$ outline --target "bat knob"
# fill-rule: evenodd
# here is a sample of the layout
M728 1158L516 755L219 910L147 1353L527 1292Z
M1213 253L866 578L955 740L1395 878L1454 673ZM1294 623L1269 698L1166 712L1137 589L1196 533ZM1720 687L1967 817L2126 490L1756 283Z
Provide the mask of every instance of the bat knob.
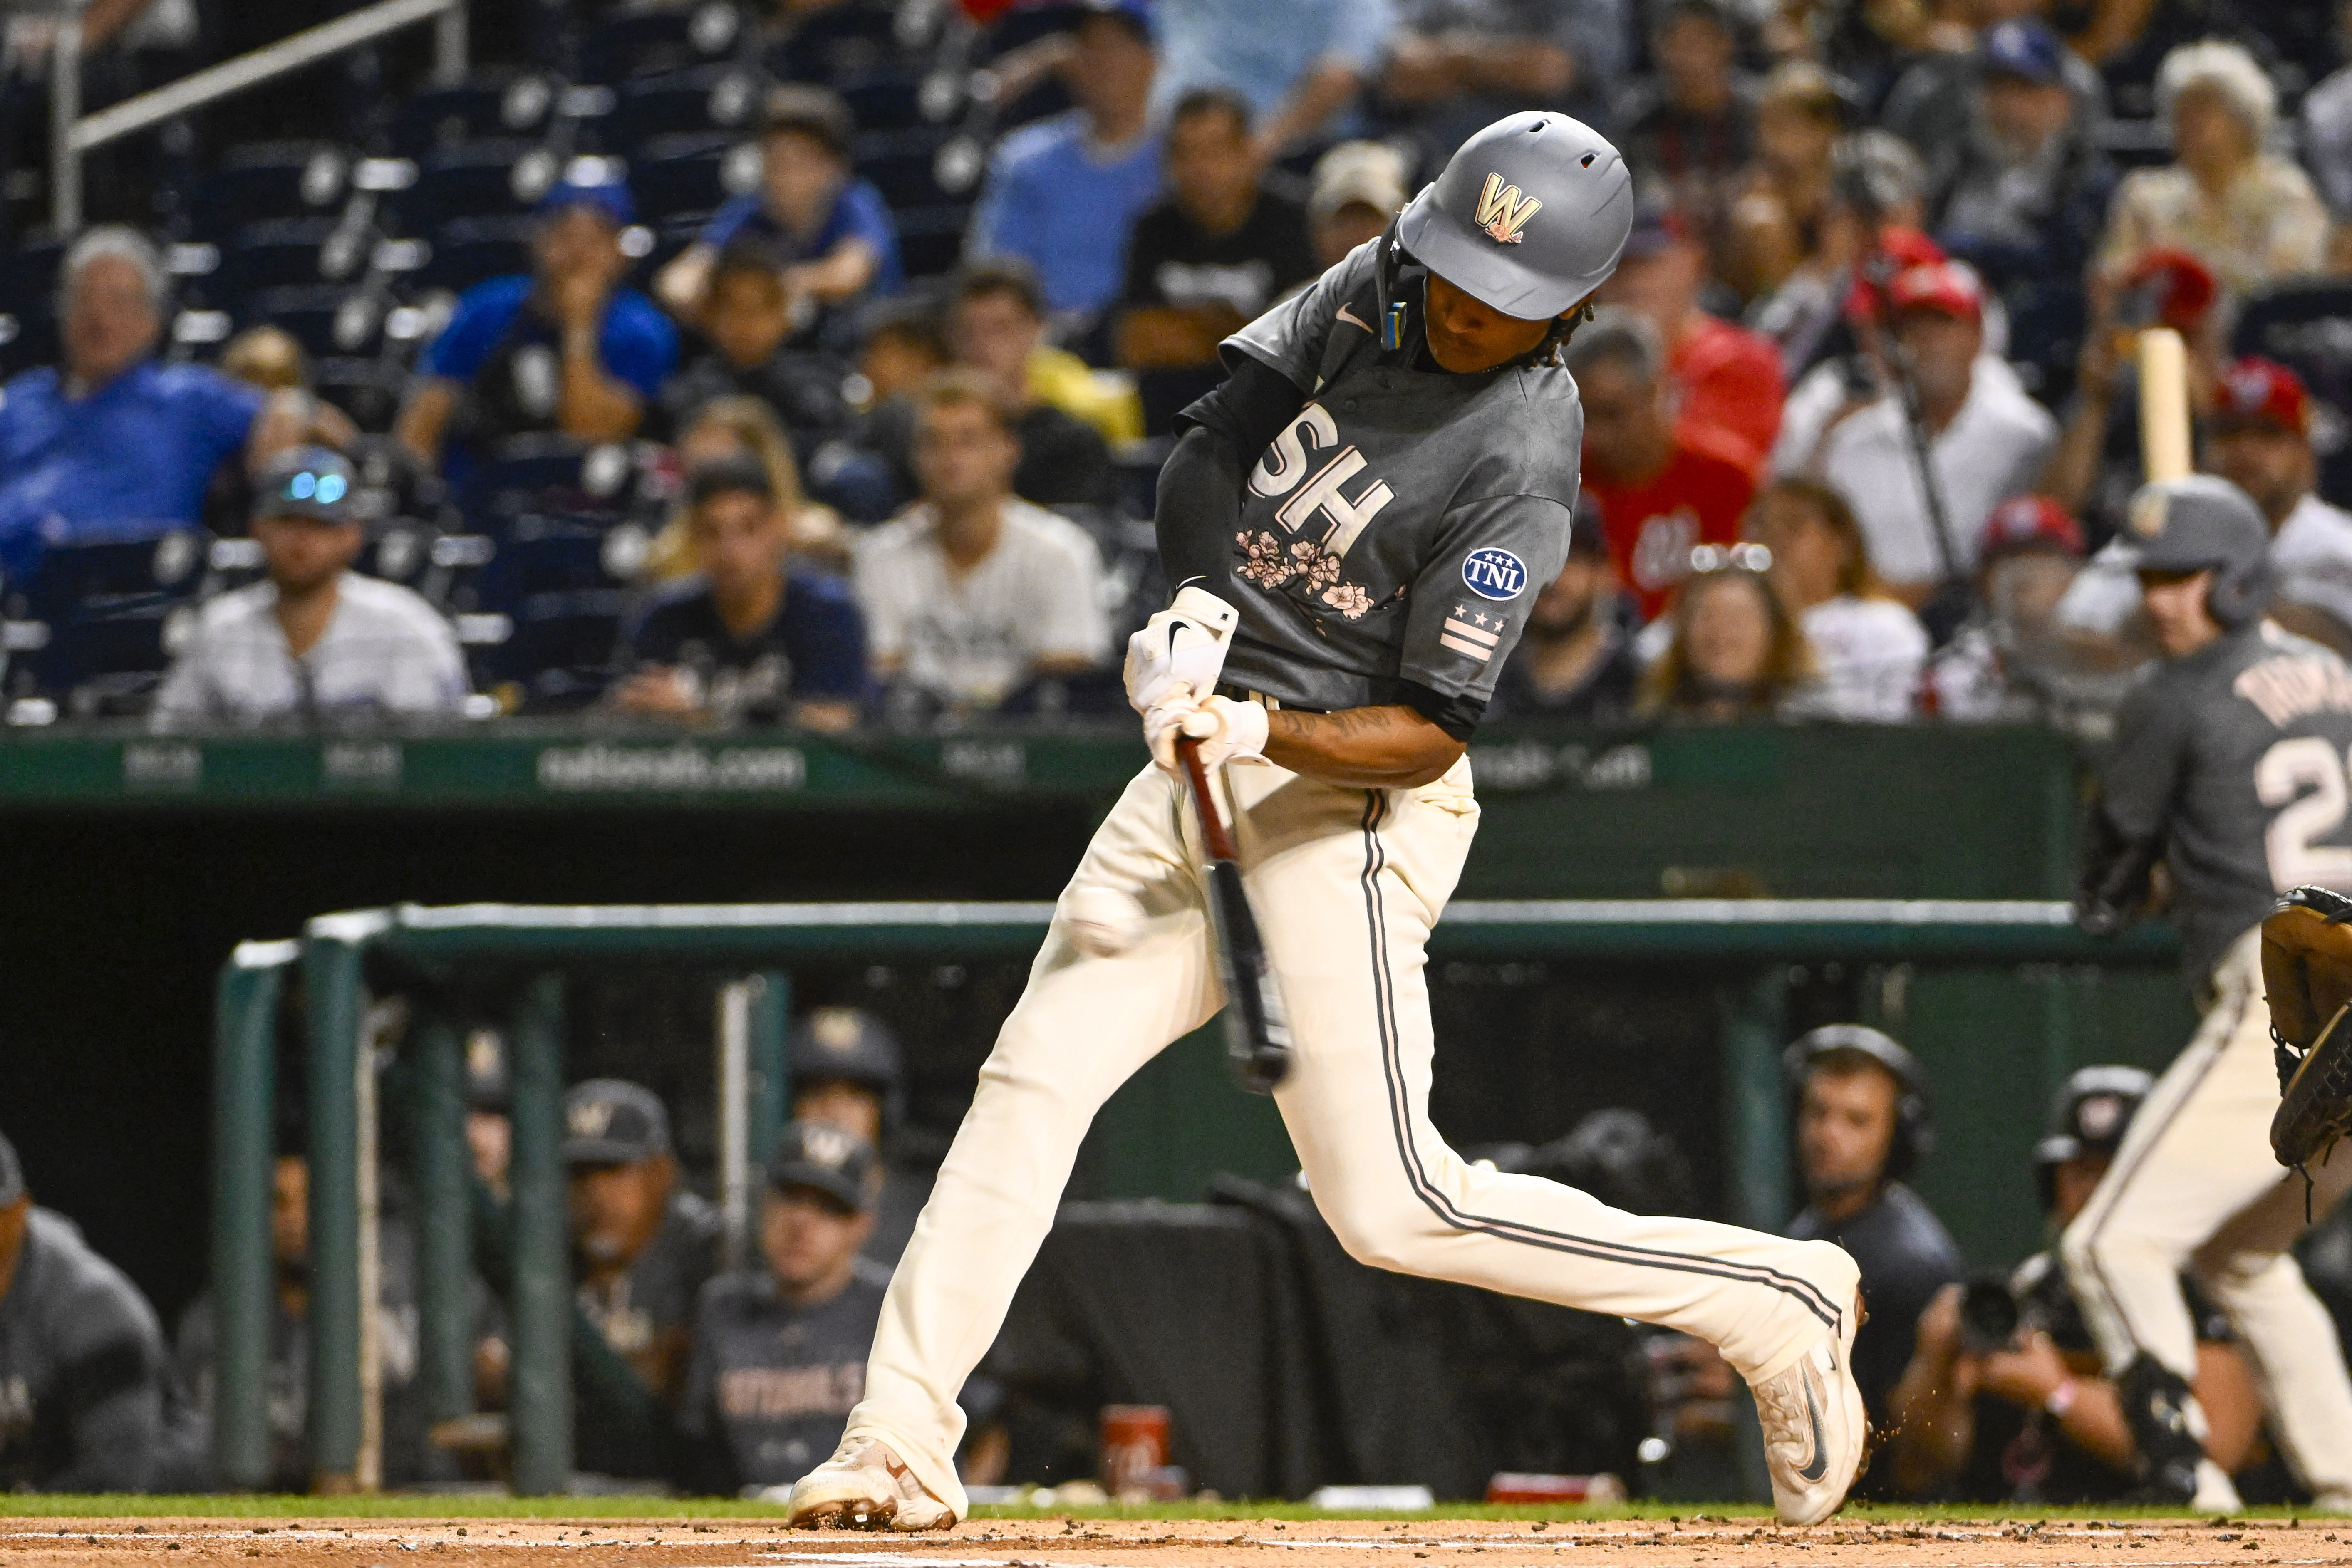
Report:
M1291 1065L1291 1055L1286 1047L1267 1044L1234 1061L1235 1075L1241 1087L1252 1094L1271 1095L1286 1078Z

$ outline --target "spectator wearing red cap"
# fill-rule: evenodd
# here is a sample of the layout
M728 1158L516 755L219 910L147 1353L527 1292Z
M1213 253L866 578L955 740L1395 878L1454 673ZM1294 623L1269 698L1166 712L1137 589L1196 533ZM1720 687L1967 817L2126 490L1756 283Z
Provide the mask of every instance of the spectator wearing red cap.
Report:
M1667 349L1669 372L1678 397L1679 421L1685 426L1706 426L1742 447L1751 472L1761 468L1778 434L1786 391L1779 352L1769 341L1701 310L1699 297L1707 279L1707 253L1698 236L1675 210L1651 207L1638 215L1617 271L1601 289L1602 301L1624 306L1651 321Z
M1621 307L1608 307L1575 334L1565 353L1583 402L1583 490L1601 509L1612 558L1645 621L1655 618L1691 571L1691 552L1696 545L1733 543L1755 486L1738 447L1709 429L1677 426L1673 389L1659 336L1648 321Z
M2085 544L2078 523L2062 506L2043 495L2021 495L1997 505L1986 521L1978 543L1978 611L1929 666L1925 694L1927 707L1944 718L1966 722L2036 721L2058 717L2079 694L2066 676L2078 662L2059 629L2057 607L2081 570Z
M2343 650L2352 649L2352 515L2315 495L2316 461L2309 436L2310 403L2304 384L2292 370L2266 358L2250 357L2235 361L2220 377L2205 427L2205 468L2244 489L2261 509L2273 530L2272 563L2279 580L2271 619Z
M1981 367L1983 293L1970 271L1952 263L1906 269L1890 286L1891 332L1911 367L1948 533L1940 543L1932 532L1901 397L1886 395L1842 416L1825 431L1806 468L1853 500L1873 561L1895 595L1915 608L1926 603L1949 571L1973 573L1978 537L1995 505L2032 486L2057 436L2051 416L2019 389L2013 377Z
M1886 593L1874 571L1860 525L1845 496L1819 479L1786 476L1764 487L1748 515L1746 532L1771 552L1768 576L1782 601L1797 617L1814 655L1818 681L1806 697L1805 710L1822 717L1871 722L1898 722L1912 715L1930 643L1914 611Z
M2178 161L2169 165L2132 171L2117 189L2095 265L2107 277L2120 277L2150 248L2171 246L2196 254L2228 289L2242 294L2280 278L2318 270L2325 259L2328 216L2310 180L2296 165L2263 148L2276 108L2276 91L2269 78L2241 46L2211 38L2175 47L2163 60L2157 85L2160 112L2168 126Z

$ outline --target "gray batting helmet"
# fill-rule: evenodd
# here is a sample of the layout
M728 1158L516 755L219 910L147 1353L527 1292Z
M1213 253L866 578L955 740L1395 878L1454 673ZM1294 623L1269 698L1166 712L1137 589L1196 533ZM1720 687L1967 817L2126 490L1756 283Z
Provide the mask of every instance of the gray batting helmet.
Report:
M2197 475L2147 484L2134 495L2126 512L2127 532L2141 571L2189 573L2210 569L2216 574L2208 598L2209 612L2225 629L2244 626L2259 616L2270 598L2273 584L2269 562L2270 531L2259 509L2241 489L2215 476Z
M1575 119L1555 112L1526 111L1502 119L1470 138L1405 209L1397 232L1402 246L1433 271L1496 310L1524 321L1557 317L1591 293L1615 269L1632 227L1634 205L1630 173L1611 142Z

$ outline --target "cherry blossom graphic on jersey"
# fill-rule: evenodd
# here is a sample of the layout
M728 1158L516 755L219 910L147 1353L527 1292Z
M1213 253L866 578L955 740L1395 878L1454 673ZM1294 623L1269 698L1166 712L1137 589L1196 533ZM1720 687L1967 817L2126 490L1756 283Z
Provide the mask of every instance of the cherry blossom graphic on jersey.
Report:
M1341 557L1311 540L1297 540L1286 545L1270 531L1238 532L1235 537L1244 555L1239 568L1242 576L1257 586L1338 610L1347 620L1360 619L1379 604L1363 585L1340 580ZM1391 599L1402 599L1405 590L1401 586Z

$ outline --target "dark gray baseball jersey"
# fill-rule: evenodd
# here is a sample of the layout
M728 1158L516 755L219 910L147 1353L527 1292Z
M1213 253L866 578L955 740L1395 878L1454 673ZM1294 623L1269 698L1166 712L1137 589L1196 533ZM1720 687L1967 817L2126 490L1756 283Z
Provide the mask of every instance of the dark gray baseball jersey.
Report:
M0 1489L89 1493L147 1490L158 1462L164 1419L165 1357L160 1328L150 1305L121 1272L89 1248L69 1219L36 1207L13 1279L0 1300Z
M716 1208L698 1195L681 1189L671 1194L661 1226L642 1253L623 1273L600 1289L583 1279L577 1288L578 1303L612 1348L631 1363L663 1398L672 1397L684 1360L698 1293L717 1268L721 1223Z
M1397 352L1380 349L1372 241L1358 248L1307 289L1229 338L1226 347L1265 363L1308 395L1309 400L1259 458L1246 483L1233 588L1241 618L1224 668L1227 681L1301 707L1329 710L1395 702L1400 680L1481 702L1490 694L1537 594L1563 566L1578 485L1582 413L1572 376L1554 364L1517 364L1473 375L1443 372L1427 364L1417 328Z
M2347 767L2352 767L2352 670L2331 651L2263 622L2224 636L2189 658L2158 663L2132 691L2120 712L2116 742L2101 771L2105 810L2116 827L2129 839L2164 836L2189 974L2201 980L2236 939L2269 914L2280 892L2305 883L2352 892L2352 833L2347 832Z
M689 1443L705 1450L698 1482L702 1488L788 1485L826 1458L839 1443L850 1412L863 1395L866 1368L889 1276L881 1267L861 1258L846 1288L825 1302L803 1308L781 1301L767 1269L744 1270L714 1278L702 1292L696 1319L695 1351L680 1421Z

